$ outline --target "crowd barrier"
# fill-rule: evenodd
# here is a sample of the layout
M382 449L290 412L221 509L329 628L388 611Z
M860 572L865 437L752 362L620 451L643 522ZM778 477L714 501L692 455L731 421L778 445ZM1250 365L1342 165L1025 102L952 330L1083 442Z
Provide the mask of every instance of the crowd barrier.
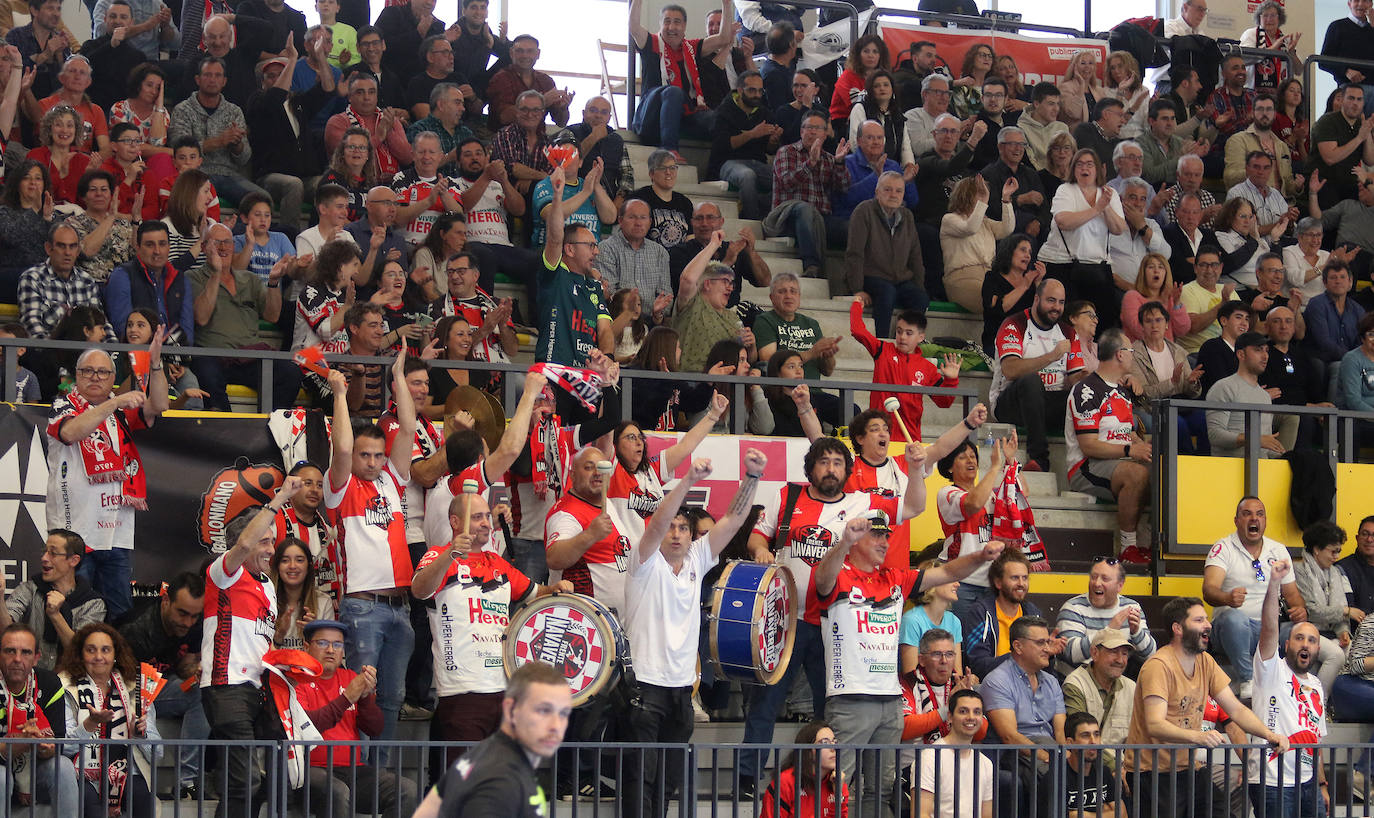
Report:
M1025 745L833 745L649 744L623 743L567 744L538 771L553 817L586 818L662 815L758 818L777 770L784 761L804 772L800 778L815 780L823 762L820 754L801 750L836 749L840 766L855 770L842 788L849 818L886 817L880 803L893 804L897 816L980 814L964 802L990 788L994 814L1002 818L1066 818L1080 814L1066 808L1068 791L1107 792L1117 814L1188 818L1209 815L1213 800L1226 800L1228 813L1245 815L1249 786L1292 787L1281 766L1276 778L1257 760L1272 757L1269 745L1224 745L1214 748L1155 745L1037 745L1040 756L1036 775L1016 775L1015 769L1030 770ZM217 815L226 818L347 816L338 799L352 799L352 814L388 818L410 818L409 804L420 802L456 756L472 744L433 742L342 742L262 741L244 742L51 739L60 752L101 762L87 774L71 769L80 797L108 801L111 789L108 760L159 749L162 759L151 767L148 783L156 814L164 818ZM26 763L41 746L30 739L2 739L0 745L11 760L0 775L11 796L0 800L0 817L50 815L68 818L84 813L66 805L69 787L52 802L52 765ZM1310 750L1329 787L1331 816L1364 815L1364 784L1374 744L1294 745L1296 753ZM1157 811L1145 811L1161 798L1162 777L1136 771L1115 773L1105 764L1084 763L1085 754L1113 754L1116 767L1127 752L1193 753L1193 764L1209 773L1182 777L1191 793L1182 812L1159 803ZM343 785L324 790L292 786L292 757L318 747L362 749L372 769L328 766L312 768ZM254 802L226 812L219 801L229 789L229 753L252 752L258 766L260 785ZM766 755L755 799L741 798L738 759L748 751ZM195 751L205 760L195 778L195 798L167 798L167 790L178 790L178 765ZM804 818L841 814L834 803L794 795L787 813ZM558 798L558 781L574 790L592 780L609 786L600 799ZM1306 809L1269 809L1262 802L1249 808L1254 818L1305 818L1314 814ZM934 782L959 782L952 793L938 783L933 793L922 788L921 764L932 770ZM119 815L139 818L131 787L126 785ZM883 780L872 772L895 754L897 777ZM624 803L638 793L645 808L639 811ZM365 784L375 770L385 782L379 788ZM991 767L960 751L975 748ZM406 794L386 804L393 784ZM650 787L631 784L649 771Z

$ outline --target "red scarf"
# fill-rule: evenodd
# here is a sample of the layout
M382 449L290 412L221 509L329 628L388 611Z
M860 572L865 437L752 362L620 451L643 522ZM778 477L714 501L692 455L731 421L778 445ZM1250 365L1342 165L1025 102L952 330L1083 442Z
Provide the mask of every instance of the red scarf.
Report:
M389 178L399 171L399 164L385 143L386 134L381 140L373 139L373 149L378 163L378 179ZM377 110L371 117L371 124L364 124L362 117L350 105L345 108L344 114L351 126L362 127L370 134L374 134L381 114Z
M1043 543L1035 526L1033 511L1019 484L1020 464L1013 459L1006 470L1004 481L994 490L991 520L991 538L1005 542L1007 547L1020 549L1030 561L1030 571L1045 572L1051 570Z
M17 696L5 689L5 737L23 737L23 725L31 719L38 725L38 736L52 737L54 733L45 714L37 702L37 686L35 674L31 669L23 692ZM9 760L9 767L14 789L22 805L32 804L32 793L30 789L31 776L27 767L36 754L32 752L17 755Z
M671 52L658 34L650 34L652 48L659 55L661 75L663 86L680 86L687 94L688 102L685 107L689 112L694 108L706 108L706 103L702 94L694 45L692 40L684 39L678 52ZM686 78L680 77L677 67L679 63L686 68Z
M80 441L78 445L87 479L90 483L122 481L122 502L141 511L147 509L147 489L141 461L131 433L122 417L116 412L110 416L90 435ZM78 414L89 410L92 405L74 389L66 398Z

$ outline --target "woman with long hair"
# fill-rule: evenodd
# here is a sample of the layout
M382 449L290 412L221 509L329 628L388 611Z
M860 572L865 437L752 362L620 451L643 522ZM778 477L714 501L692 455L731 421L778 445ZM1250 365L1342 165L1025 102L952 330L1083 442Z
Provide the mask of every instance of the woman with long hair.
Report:
M269 563L269 573L276 590L278 616L276 622L273 644L277 648L306 650L303 633L303 627L313 620L331 620L335 618L335 608L332 597L318 586L315 566L306 544L296 537L288 536L277 546Z
M951 193L948 212L941 219L940 238L945 266L944 281L947 297L973 314L980 314L983 308L981 293L995 254L997 242L1011 233L1014 226L1014 212L1011 205L1011 198L1019 187L1015 177L1009 177L1000 191L1004 218L999 221L987 217L989 190L983 175L977 174L959 180Z
M0 303L17 303L18 282L23 271L47 260L47 254L44 246L53 221L54 201L47 164L26 157L7 177L3 191L0 195Z
M1068 299L1086 299L1099 304L1115 305L1116 288L1112 277L1107 247L1109 235L1120 235L1127 229L1120 198L1111 187L1105 186L1104 168L1094 151L1080 148L1073 156L1071 163L1072 177L1055 192L1051 207L1052 219L1048 238L1040 250L1040 259L1046 263L1049 277L1063 281ZM1115 323L1119 316L1111 314L1111 323Z
M1047 147L1046 167L1038 169L1038 175L1046 196L1052 201L1055 194L1060 186L1069 180L1072 173L1071 161L1078 148L1072 134L1060 133L1052 137Z
M424 297L421 286L415 283L400 260L392 260L385 263L379 277L378 288L369 300L382 307L384 323L388 331L383 340L383 354L392 355L399 351L402 338L407 339L409 354L418 355L427 342L427 327L433 326L428 310L430 301Z
M622 288L614 293L610 300L609 310L614 326L618 323L624 326L616 336L615 359L624 366L630 366L637 356L650 330L650 323L643 315L642 300L637 289L631 288Z
M434 339L419 356L425 360L474 361L473 326L461 315L443 317L435 326ZM443 420L444 408L449 394L456 386L469 386L491 392L492 373L464 368L450 368L432 367L430 371L429 404L419 410L430 420Z
M616 426L612 434L615 469L606 490L606 497L628 512L620 516L635 531L625 532L636 542L642 534L643 522L657 509L665 494L663 483L672 480L678 465L690 460L693 452L711 430L727 414L729 402L723 395L714 394L707 414L681 436L677 442L654 455L649 455L644 428L633 420L623 421Z
M1260 256L1271 251L1283 235L1289 223L1287 215L1283 216L1267 236L1260 233L1260 227L1253 203L1243 198L1235 198L1227 201L1222 207L1214 223L1218 243L1223 251L1223 277L1241 287L1255 288L1257 284L1256 265Z
M135 67L130 73L128 79L128 97L112 104L109 116L109 125L113 125L121 122L129 122L137 127L142 143L139 150L146 160L157 154L172 154L167 138L170 126L170 116L164 105L164 97L167 75L161 67L152 63L144 63Z
M354 126L347 129L334 151L328 168L320 178L317 187L327 184L337 184L349 192L349 221L356 221L366 216L365 203L367 191L378 183L379 171L372 147L370 134L366 129Z
M977 42L965 52L960 77L952 82L951 110L961 119L977 116L981 111L981 91L984 81L992 72L996 62L996 53L991 46L983 42Z
M1070 58L1066 78L1057 84L1061 94L1061 103L1059 120L1065 123L1071 131L1078 125L1089 120L1096 101L1104 96L1107 91L1097 76L1097 51L1084 49L1077 52Z
M1134 341L1131 384L1138 400L1147 402L1175 396L1194 399L1200 397L1203 368L1189 366L1188 353L1168 336L1172 318L1169 308L1159 301L1152 300L1141 304L1133 322L1141 328L1141 337ZM1178 440L1181 453L1198 453L1193 439L1206 440L1205 411L1191 410L1179 413ZM1148 431L1152 420L1150 412L1143 412L1139 414Z
M209 207L218 197L208 175L199 169L187 169L179 174L171 189L166 216L163 221L168 227L169 250L168 259L173 266L182 271L205 263L203 240L212 222L208 215Z
M1146 119L1151 96L1150 89L1143 85L1139 64L1133 55L1125 51L1116 51L1108 55L1106 65L1105 96L1120 100L1123 104L1125 120L1119 131L1120 139L1135 139L1145 132L1147 123Z
M717 341L709 350L703 369L704 374L745 377L762 375L759 370L751 367L748 358L748 350L735 338ZM680 403L691 424L696 424L709 410L710 395L715 392L733 399L735 392L734 384L707 381L691 385L681 394ZM765 391L761 386L750 384L745 389L748 416L746 427L751 435L773 435L774 420ZM717 423L712 432L725 435L732 430L727 417Z
M802 426L799 410L793 398L795 388L780 386L769 386L764 389L774 421L773 435L789 437L806 437L806 433ZM768 361L766 377L804 380L805 374L801 353L795 350L779 348Z
M1307 100L1301 80L1291 76L1279 85L1275 98L1277 110L1272 129L1289 147L1291 160L1296 166L1307 157L1307 138L1310 128Z
M1164 334L1170 342L1187 334L1191 328L1191 321L1180 297L1181 287L1174 282L1169 262L1163 255L1151 252L1142 258L1134 288L1124 294L1121 309L1121 326L1132 341L1138 341L1144 333L1137 317L1140 307L1147 302L1157 302L1162 304L1168 312L1169 321Z
M836 81L830 105L830 116L835 133L844 133L853 106L864 99L867 78L870 72L880 69L890 70L890 56L886 45L879 35L869 34L860 37L851 45L845 68Z
M1006 109L1010 111L1021 112L1030 106L1031 98L1031 89L1024 85L1019 68L1013 56L1009 54L998 55L994 68L994 73L1003 80L1007 88L1007 96Z
M195 411L201 410L209 394L199 388L198 380L180 355L165 353L161 356L167 381L174 393L171 408ZM150 344L158 324L158 316L154 310L139 307L131 310L123 330L125 343L141 346ZM135 376L131 355L127 353L114 353L116 394L132 390L147 392L147 373Z
M885 137L885 153L903 167L915 163L910 143L906 138L905 117L896 98L895 81L891 73L885 69L877 69L869 73L866 80L864 98L853 106L849 115L848 130L850 145L857 145L860 128L865 121L873 120L883 126Z
M440 215L422 244L416 251L411 268L413 272L425 267L439 282L439 277L444 274L448 260L466 247L466 221L463 213L445 213ZM479 287L488 294L492 291L490 286L482 286L481 279L491 279L495 274L479 272ZM447 282L445 282L440 294L447 292Z
M152 818L157 805L150 788L153 769L162 753L154 703L143 704L140 686L140 665L127 641L115 628L103 622L84 625L72 637L55 670L71 700L68 706L74 708L75 731L68 736L79 742L101 740L147 740L136 745L81 743L77 760L83 803L82 818L102 818L123 814L139 818Z
M1301 32L1286 34L1280 28L1288 22L1284 5L1276 0L1265 0L1254 9L1253 16L1256 25L1243 31L1240 40L1241 48L1247 47L1289 52L1291 56L1296 57L1297 45L1302 36ZM1247 66L1248 86L1259 94L1274 94L1291 75L1289 59L1277 56L1262 56L1255 63Z
M809 816L816 815L847 816L848 787L840 778L837 770L834 732L826 721L816 719L798 730L793 743L800 745L813 745L814 749L791 750L783 759L778 768L776 779L769 784L761 799L759 818L782 818L786 816ZM839 801L836 807L837 790Z
M1033 262L1033 240L1025 233L1014 233L999 241L988 272L983 281L981 293L981 310L983 317L982 345L987 354L995 355L995 334L1006 318L1029 309L1033 305L1035 286L1047 274L1044 262Z
M344 314L355 301L354 279L361 265L358 249L351 241L336 239L325 244L317 254L298 304L293 336L292 350L319 345L324 352L344 353L349 347L347 331L344 325Z
M140 215L116 212L115 192L118 186L113 175L109 171L99 168L86 171L77 185L77 200L84 210L66 218L65 223L75 229L82 243L81 268L100 284L107 281L113 269L134 257L132 220Z
M91 157L77 148L76 144L82 128L82 119L80 114L71 106L59 104L46 112L39 123L38 136L40 147L28 150L27 158L40 162L47 168L51 182L53 196L56 203L75 203L78 199L77 187L80 179L91 166Z
M652 431L674 431L677 427L677 417L684 392L689 385L672 381L639 379L635 385L635 399L631 414L637 425ZM630 366L631 370L663 372L676 372L680 370L682 350L678 330L660 325L649 330ZM633 372L623 373L632 377Z

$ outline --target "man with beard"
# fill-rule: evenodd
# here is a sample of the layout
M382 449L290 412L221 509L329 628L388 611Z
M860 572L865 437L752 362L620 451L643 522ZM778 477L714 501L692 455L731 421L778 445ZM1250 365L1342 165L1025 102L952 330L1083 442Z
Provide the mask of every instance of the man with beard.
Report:
M1258 150L1270 159L1270 166L1263 179L1254 184L1276 188L1282 196L1295 197L1304 183L1301 173L1295 174L1288 144L1271 129L1277 113L1274 98L1263 96L1255 99L1252 124L1243 131L1235 134L1226 142L1223 182L1228 189L1243 183L1249 174L1250 155Z
M1359 524L1355 537L1355 551L1338 561L1337 565L1344 573L1351 585L1350 604L1358 613L1359 619L1363 619L1367 612L1374 610L1374 515L1363 517Z
M1264 503L1256 497L1248 496L1240 501L1236 508L1234 533L1216 542L1209 553L1204 566L1203 599L1214 608L1213 623L1222 647L1233 664L1237 686L1237 696L1241 699L1251 699L1252 660L1261 631L1261 615L1271 567L1275 562L1288 562L1287 550L1284 545L1265 536L1267 517ZM1307 622L1306 604L1297 588L1295 575L1288 571L1279 579L1292 624ZM1264 733L1244 728L1258 736ZM1233 711L1222 703L1228 713Z
M481 273L479 284L487 293L493 290L495 273L500 272L518 281L533 282L530 270L536 262L534 251L512 245L509 217L523 217L526 212L526 199L516 188L503 161L491 160L484 144L474 137L462 141L458 147L459 178L456 182L461 194L461 204L466 215L467 235L466 248L477 256ZM534 290L527 284L528 301L526 315L532 316L536 304Z
M1327 735L1323 685L1313 670L1318 658L1321 638L1318 628L1312 622L1300 622L1293 626L1285 643L1283 659L1278 656L1279 629L1279 594L1282 583L1292 574L1292 564L1285 560L1270 563L1271 577L1264 595L1258 646L1253 658L1255 700L1266 703L1261 721L1266 728L1288 738L1290 743L1317 744ZM1250 799L1257 815L1321 815L1330 808L1328 784L1320 757L1312 748L1282 754L1266 753L1261 761L1257 754L1251 754L1248 774Z
M1163 608L1163 618L1170 624L1171 642L1158 650L1143 666L1136 687L1127 745L1159 744L1188 745L1208 752L1227 741L1226 732L1203 729L1204 713L1211 698L1242 729L1271 743L1284 753L1289 749L1288 738L1269 729L1230 691L1230 680L1208 652L1212 627L1203 600L1193 597L1176 597ZM1196 815L1223 818L1229 814L1230 801L1220 787L1213 783L1210 752L1195 753L1193 749L1168 751L1127 749L1124 753L1125 781L1133 796L1129 814L1137 816ZM1286 552L1280 552L1279 559L1286 562ZM1247 561L1246 571L1253 571Z
M880 496L861 491L847 492L843 489L853 473L853 455L837 438L825 436L813 441L802 463L808 483L783 485L776 498L768 498L747 544L753 560L764 563L783 562L791 569L797 589L808 588L813 570L840 539L847 521L874 510L882 511L891 525L918 516L925 508L925 480L910 480L901 498ZM760 685L751 693L744 734L745 744L769 744L779 710L799 671L805 674L811 693L814 716L819 719L824 713L826 690L825 665L819 606L808 599L804 618L798 622L791 660L783 677L774 685ZM760 753L748 752L740 758L740 798L752 797L760 766ZM926 449L921 443L908 443L905 456L907 472L923 473Z
M86 557L86 544L80 535L67 529L55 528L48 532L45 548L39 559L41 573L39 577L19 583L0 609L0 630L15 621L25 623L41 636L40 647L42 652L38 666L51 670L77 630L87 624L105 621L107 603L94 591L88 579L77 575L77 567Z
M989 398L998 420L1024 426L1027 432L1027 471L1048 471L1050 467L1047 431L1051 423L1056 425L1066 416L1069 388L1087 373L1076 334L1059 323L1065 303L1065 291L1062 282L1045 277L1036 286L1035 301L1030 309L1007 318L996 333L995 346L998 362Z
M990 564L987 575L995 594L978 599L960 619L965 636L964 654L966 667L984 679L1011 651L1010 626L1021 617L1042 617L1041 611L1035 603L1027 599L1029 580L1029 561L1022 551L1009 549ZM1052 653L1057 655L1063 652L1064 640L1056 637Z

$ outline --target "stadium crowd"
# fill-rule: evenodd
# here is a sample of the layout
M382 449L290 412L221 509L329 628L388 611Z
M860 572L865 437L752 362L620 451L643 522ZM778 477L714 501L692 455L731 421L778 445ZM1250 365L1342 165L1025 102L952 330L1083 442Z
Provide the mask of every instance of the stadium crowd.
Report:
M1151 493L1150 400L1173 396L1374 411L1374 87L1357 68L1329 66L1340 87L1318 112L1286 60L1231 51L1213 62L1176 60L1151 79L1130 51L1076 53L1063 80L1023 85L1015 60L977 43L954 72L928 39L894 55L878 35L859 37L840 68L798 69L802 19L787 5L726 0L694 38L684 8L666 4L649 30L640 0L629 3L629 31L643 83L630 128L653 150L641 180L604 96L581 104L538 68L539 40L487 24L487 0L466 0L451 26L435 18L434 0L390 2L375 19L355 1L317 0L318 26L279 0L98 1L91 40L78 43L62 24L60 0L30 0L31 22L8 30L0 57L0 121L6 168L0 202L0 301L19 305L3 337L81 341L83 352L27 348L13 377L23 401L50 403L46 550L0 608L5 735L32 738L0 763L0 796L50 802L57 813L153 815L158 716L179 717L182 739L320 738L289 784L315 815L538 815L545 800L531 763L570 741L687 743L717 689L705 632L712 583L731 558L790 569L800 610L789 660L770 684L749 684L733 794L773 817L869 801L884 814L984 816L1239 814L1228 787L1269 815L1326 815L1334 773L1313 750L1331 719L1374 720L1374 516L1360 522L1355 553L1338 561L1347 532L1328 522L1304 530L1301 559L1267 536L1265 504L1248 496L1206 558L1201 597L1170 599L1152 632L1141 603L1123 595L1128 566L1153 559L1136 535ZM255 350L296 350L272 368L274 409L320 409L331 421L328 462L295 462L271 500L229 522L225 551L139 606L130 593L149 484L136 444L170 407L228 411L234 390L259 384ZM555 594L589 596L622 626L635 673L573 709L563 675L532 661L508 683L500 648L516 608ZM1024 472L1050 472L1050 436L1064 433L1067 487L1116 504L1113 554L1093 560L1085 588L1048 621L1027 595L1046 554L1029 520ZM922 351L933 301L982 316L981 352L994 363L990 396L950 430L922 430L924 396L876 393L862 413L823 390L843 342L872 356L874 384L958 386L962 356ZM768 457L752 449L738 463L738 490L719 520L687 504L689 490L720 467L693 452L741 412L751 433L809 439L784 488L755 497ZM615 781L591 752L563 749L553 796L617 801L621 815L659 815L679 793L681 767L645 748ZM449 396L504 391L506 373L429 363L520 361L523 336L535 359L495 446ZM396 775L385 748L402 720L427 720L432 739L480 743L446 755L434 782ZM1243 414L1211 409L1179 417L1180 451L1241 457L1247 445ZM710 143L701 178L727 181L749 226L726 236L720 205L675 190L687 138ZM251 749L223 748L220 815L253 814L269 795ZM1332 58L1374 54L1371 0L1351 0L1320 46ZM802 750L769 770L767 746L792 688L811 694ZM1271 744L1220 780L1203 753L1078 749L1075 745L1218 745ZM801 303L805 277L850 300L848 337L827 334ZM1317 445L1317 424L1264 415L1263 456ZM1282 4L1268 0L1241 42L1295 53ZM200 798L209 758L183 752L170 797ZM799 380L795 388L750 386L735 407L711 378L754 374ZM701 383L637 380L630 417L621 417L620 380L637 372L701 372ZM1186 0L1166 37L1205 39L1206 0ZM933 508L946 538L914 556L906 523ZM792 238L803 273L771 272L758 241ZM934 745L910 754L834 752L831 743ZM989 420L1024 428L1025 459L1014 431L981 448L971 438ZM164 345L245 351L245 359L164 354ZM168 680L153 703L142 696L143 664ZM740 301L741 281L768 288L770 309ZM1356 798L1365 798L1365 759L1345 772ZM677 443L651 455L647 432L679 432ZM1069 776L1051 777L1048 748L1063 748ZM984 755L960 746L981 742L1026 748ZM972 3L921 2L925 11L968 11ZM936 471L949 482L928 502L925 477ZM148 351L111 354L100 345L117 340ZM382 741L379 753L324 741ZM494 299L498 274L522 297ZM82 741L151 738L128 748ZM340 354L393 363L330 364Z

